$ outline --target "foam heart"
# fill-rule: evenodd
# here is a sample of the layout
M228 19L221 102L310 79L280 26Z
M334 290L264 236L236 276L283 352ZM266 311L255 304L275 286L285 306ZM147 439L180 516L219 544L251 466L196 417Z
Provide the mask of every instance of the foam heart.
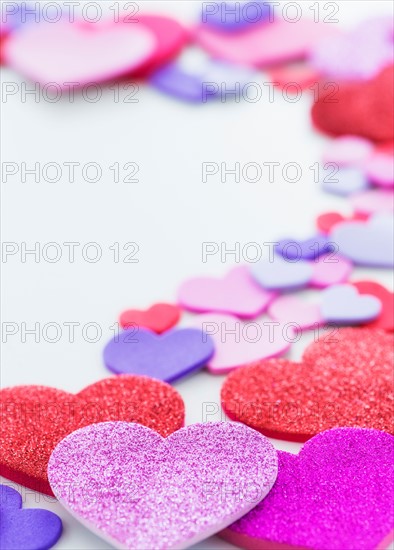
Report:
M215 4L203 4L202 15L201 19L203 23L219 30L231 32L260 24L268 20L270 15L270 6L265 2L261 0L241 3L239 2L223 2Z
M179 308L174 305L162 303L155 304L145 311L137 310L128 310L122 313L120 317L120 323L122 328L139 327L147 328L159 334L163 333L173 327L179 320L181 313Z
M213 339L215 347L215 352L213 356L207 363L208 370L215 374L225 373L250 362L265 358L274 357L285 353L295 339L294 334L295 326L267 320L260 322L243 322L233 316L216 314L204 314L196 317L193 321L193 325L198 328Z
M276 483L269 495L249 513L219 535L241 548L254 550L280 548L285 549L358 550L385 549L393 539L393 524L394 510L392 496L394 492L394 478L392 466L394 458L394 438L388 434L373 430L341 428L327 431L316 436L305 444L298 455L279 451L279 471Z
M366 222L358 221L344 222L335 226L331 235L332 240L336 242L342 255L348 258L355 263L361 265L383 267L390 267L394 265L394 222L391 216L385 215L375 215Z
M271 290L283 290L301 288L307 286L311 279L313 274L311 263L303 260L287 260L276 254L271 261L265 258L252 265L250 269L250 273L254 278L263 288Z
M294 323L298 325L300 330L318 326L324 323L321 314L319 305L305 302L295 296L287 295L279 297L272 302L268 310L268 314L274 319L283 323Z
M178 392L165 383L140 376L120 376L102 380L87 387L75 395L53 388L41 386L18 386L0 390L1 409L0 426L0 475L33 489L48 494L52 494L47 478L47 465L49 457L56 444L68 434L80 427L105 420L122 420L141 423L165 436L182 427L184 423L184 403Z
M340 166L359 165L372 153L373 147L371 142L358 136L344 135L346 136L341 136L329 142L323 154L323 163L334 163Z
M346 282L352 272L353 267L351 262L342 256L330 253L322 256L316 261L311 264L313 272L310 284L312 287L323 288L336 284Z
M336 30L329 25L318 24L307 18L294 22L280 20L264 25L255 25L241 31L232 33L218 32L206 25L202 25L196 29L196 41L215 58L223 59L232 63L258 67L270 64L286 62L305 58L313 46L325 36L336 34Z
M370 190L353 195L350 199L351 206L354 208L356 215L360 215L369 216L373 214L388 213L392 213L394 209L394 192L387 190Z
M242 422L267 435L287 440L304 441L323 430L340 426L368 427L393 433L393 379L392 372L393 356L392 335L376 329L356 328L333 329L326 334L322 333L318 340L306 347L301 364L281 359L262 361L240 368L229 374L221 390L222 406L229 417Z
M367 219L366 215L356 213L354 216L345 218L342 214L335 212L329 212L321 214L317 217L316 222L317 229L324 234L329 234L335 225L341 222L345 221L349 221L357 219Z
M268 72L273 85L281 89L284 89L286 94L291 94L292 90L296 96L299 92L299 90L309 89L316 82L320 80L320 76L316 70L308 63L304 61L299 61L297 62L281 64L269 69Z
M196 329L186 328L188 329L174 329L161 335L157 335L145 329L138 330L134 329L126 330L112 338L105 348L103 354L105 364L108 369L117 374L142 374L168 382L171 382L204 366L214 354L214 345L210 337Z
M51 486L57 497L77 519L116 547L132 550L186 548L222 529L254 507L269 491L277 477L277 453L269 441L256 432L241 425L227 422L219 423L196 424L182 429L165 439L156 433L142 426L120 422L110 422L90 426L77 431L61 441L52 454L48 469Z
M375 141L393 140L394 134L394 128L391 122L394 116L394 109L392 100L394 89L393 66L389 66L373 79L363 82L339 83L338 88L333 87L333 83L321 83L318 97L312 108L312 120L316 127L327 134L336 136L341 135L357 135Z
M373 321L367 323L369 328L380 328L389 331L394 331L394 294L378 283L373 281L358 281L351 283L357 290L360 294L367 294L375 296L381 302L382 308L380 315Z
M318 257L332 250L332 246L329 242L329 239L323 235L316 235L304 241L300 241L295 239L282 239L275 247L276 253L281 255L285 260L295 260L304 259L317 260Z
M322 187L324 191L343 196L347 196L365 190L370 186L364 173L360 168L354 167L341 167L335 175L330 177L324 176L322 182Z
M275 293L262 289L252 278L246 266L241 266L233 269L221 279L217 279L210 277L199 277L190 279L184 282L180 287L178 293L178 298L182 307L195 312L207 312L212 311L233 314L241 318L253 318L257 316L265 310L270 302L275 297Z
M107 80L135 70L148 60L155 50L156 44L155 35L143 24L103 23L88 24L81 22L69 23L65 19L54 23L42 21L31 25L26 25L18 32L11 34L4 46L4 60L23 75L42 84L54 83L65 89L72 83L76 86Z
M30 550L47 550L56 544L62 533L62 521L57 515L47 510L34 508L22 510L22 497L17 491L10 487L5 485L0 485L0 517L1 521L0 538L0 548L3 550L13 550L17 549Z
M393 155L379 152L374 152L371 156L367 158L363 165L367 176L372 183L383 188L389 188L394 186L394 159Z
M356 288L352 285L348 284L334 285L324 290L321 294L321 314L324 320L330 323L345 324L349 324L353 325L360 324L373 320L380 314L382 307L380 300L374 296L370 295L359 295Z

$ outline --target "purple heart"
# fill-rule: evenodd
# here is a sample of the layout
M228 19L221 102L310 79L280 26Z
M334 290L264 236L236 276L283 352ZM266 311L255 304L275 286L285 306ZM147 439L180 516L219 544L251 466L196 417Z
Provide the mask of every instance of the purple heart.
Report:
M244 549L281 548L285 549L354 550L374 550L387 548L393 538L394 495L394 473L392 465L394 460L394 437L388 434L374 430L355 428L336 428L319 434L305 444L298 456L279 451L279 473L276 483L268 496L250 512L223 532L221 536Z
M270 15L270 7L267 2L260 0L252 2L206 2L202 4L202 23L214 27L221 31L226 31L231 32L245 29L251 25L266 22Z
M318 235L304 241L301 241L293 239L282 239L275 248L276 253L280 254L284 259L291 260L297 260L301 259L308 260L315 260L322 255L333 251L333 247L332 244L326 236L322 235Z
M60 518L55 514L47 510L41 509L26 509L22 510L22 497L17 491L10 487L5 485L0 485L0 548L3 550L13 550L17 549L30 550L46 550L52 547L60 537L62 532L62 523Z
M145 375L168 382L174 381L183 376L204 366L214 353L214 345L212 339L201 330L189 328L171 330L161 335L157 335L146 329L132 329L126 330L115 336L106 346L104 350L104 361L107 368L117 374L134 374Z
M383 214L379 214L374 216L367 221L350 221L337 224L334 228L331 234L332 241L337 243L340 253L351 260L355 263L360 265L382 267L392 267L394 264L394 221L390 215Z
M48 468L49 481L56 496L80 521L118 548L137 550L186 548L222 529L252 509L270 490L277 476L277 452L267 438L242 424L227 422L196 424L181 429L166 438L141 425L122 422L108 422L95 424L75 431L58 444L51 456Z
M328 322L343 324L351 324L349 325L360 324L374 319L380 314L382 307L382 303L377 297L365 294L360 295L355 287L350 284L338 284L325 289L321 294L321 313L324 320Z
M312 267L310 263L302 260L286 260L278 255L274 255L272 259L264 259L254 264L251 268L251 274L258 283L268 290L277 290L302 288L308 284L312 277L313 273Z
M369 188L369 183L363 171L358 168L348 167L341 167L337 173L325 176L322 181L322 187L324 191L344 196L363 191Z

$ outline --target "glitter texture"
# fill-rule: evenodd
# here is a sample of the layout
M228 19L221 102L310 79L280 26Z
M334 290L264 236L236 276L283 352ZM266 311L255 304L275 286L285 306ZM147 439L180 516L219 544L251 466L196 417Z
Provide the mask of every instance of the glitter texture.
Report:
M246 549L284 548L330 550L372 550L385 548L393 538L394 514L394 475L392 466L394 459L394 437L379 431L355 428L338 428L321 433L305 444L298 456L279 451L279 473L276 483L269 495L249 513L220 534L223 538Z
M320 342L312 343L305 351L302 363L296 363L283 359L276 359L257 362L240 368L229 375L221 390L222 406L230 418L241 421L269 436L296 441L305 441L317 433L333 427L348 426L372 428L393 433L393 346L392 335L381 330L345 328L321 336Z
M186 427L164 439L156 433L140 425L121 422L107 422L83 428L71 434L58 444L49 461L48 476L54 493L81 522L109 542L119 547L135 550L162 550L185 548L219 531L252 509L268 493L277 476L277 452L265 437L243 425L229 422L198 424Z
M50 455L56 444L68 434L81 427L106 420L122 420L140 423L166 436L182 427L184 423L184 403L177 391L167 384L147 377L126 375L104 379L87 387L75 395L53 388L41 386L20 386L3 389L0 394L0 474L29 488L51 495L53 494L47 481L47 465Z

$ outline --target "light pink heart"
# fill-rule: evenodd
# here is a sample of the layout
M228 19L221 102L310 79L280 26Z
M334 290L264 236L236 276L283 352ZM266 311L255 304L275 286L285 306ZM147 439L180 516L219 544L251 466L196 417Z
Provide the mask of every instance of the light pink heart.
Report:
M48 468L48 476L54 494L71 513L88 528L117 548L133 550L162 550L186 548L219 531L252 509L268 494L277 477L277 451L264 436L242 424L227 422L196 424L182 429L165 438L141 425L122 422L105 422L91 425L73 432L58 444L51 456Z
M71 23L63 20L54 23L46 22L25 25L17 32L11 34L4 46L3 57L6 63L25 76L43 85L51 83L65 89L72 83L76 87L113 78L136 69L154 55L156 40L152 32L144 24L109 23L85 24L78 22Z
M196 312L209 312L228 313L233 314L241 318L252 318L256 317L266 309L268 305L276 295L276 293L264 289L253 280L246 266L239 266L232 269L225 277L221 279L209 277L199 277L187 280L180 287L178 293L178 299L181 306L186 309Z
M274 300L269 307L268 314L274 319L283 323L294 323L298 325L300 330L310 328L314 326L317 327L324 323L320 311L320 307L318 304L314 304L303 301L297 297L290 295L283 295Z
M294 327L268 319L257 322L244 322L231 315L217 314L204 314L196 317L193 321L193 326L202 330L213 339L215 347L215 353L206 365L209 371L216 374L226 373L248 363L277 356L285 353L296 338L294 334Z
M319 257L317 261L311 262L313 273L310 283L311 287L324 288L336 284L346 282L352 273L353 267L352 263L346 258L337 254L328 253Z
M355 212L359 214L364 214L371 215L381 213L392 213L394 209L394 193L390 190L370 190L354 194L350 198L350 202Z

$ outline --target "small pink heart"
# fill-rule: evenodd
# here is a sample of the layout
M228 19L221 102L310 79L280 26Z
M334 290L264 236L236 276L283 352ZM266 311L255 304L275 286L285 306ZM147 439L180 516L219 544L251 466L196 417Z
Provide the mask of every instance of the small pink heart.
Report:
M78 22L71 23L63 20L54 23L46 22L25 25L17 32L11 34L5 44L3 55L5 62L25 76L43 85L51 83L65 89L71 85L76 87L113 78L136 69L149 59L155 50L156 41L152 32L144 24L106 23L89 24Z
M107 422L92 425L73 432L57 445L50 458L48 474L53 492L66 508L88 528L118 548L134 550L147 550L184 549L219 531L248 512L268 494L277 477L277 452L267 438L245 425L231 422L197 424L181 429L165 439L155 432L138 424L119 422Z
M283 295L273 301L268 310L268 314L274 319L283 323L294 323L299 326L299 330L310 328L314 326L317 327L324 323L320 311L320 305L306 302L294 296L288 295Z
M253 280L246 266L240 266L232 269L223 279L217 279L210 277L200 277L187 280L181 286L178 293L179 304L186 309L196 312L216 312L233 314L241 318L253 318L257 316L265 310L270 302L276 295L276 293L264 289Z
M352 272L353 268L352 263L346 258L337 254L328 253L327 255L320 256L316 262L311 262L313 273L310 283L311 286L319 288L324 288L331 285L346 282Z
M287 351L290 346L296 339L294 335L294 326L269 319L257 322L244 322L231 315L212 314L198 315L193 321L193 326L201 330L212 338L214 342L215 350L213 357L206 364L208 370L216 374L226 373L248 363L281 355Z

